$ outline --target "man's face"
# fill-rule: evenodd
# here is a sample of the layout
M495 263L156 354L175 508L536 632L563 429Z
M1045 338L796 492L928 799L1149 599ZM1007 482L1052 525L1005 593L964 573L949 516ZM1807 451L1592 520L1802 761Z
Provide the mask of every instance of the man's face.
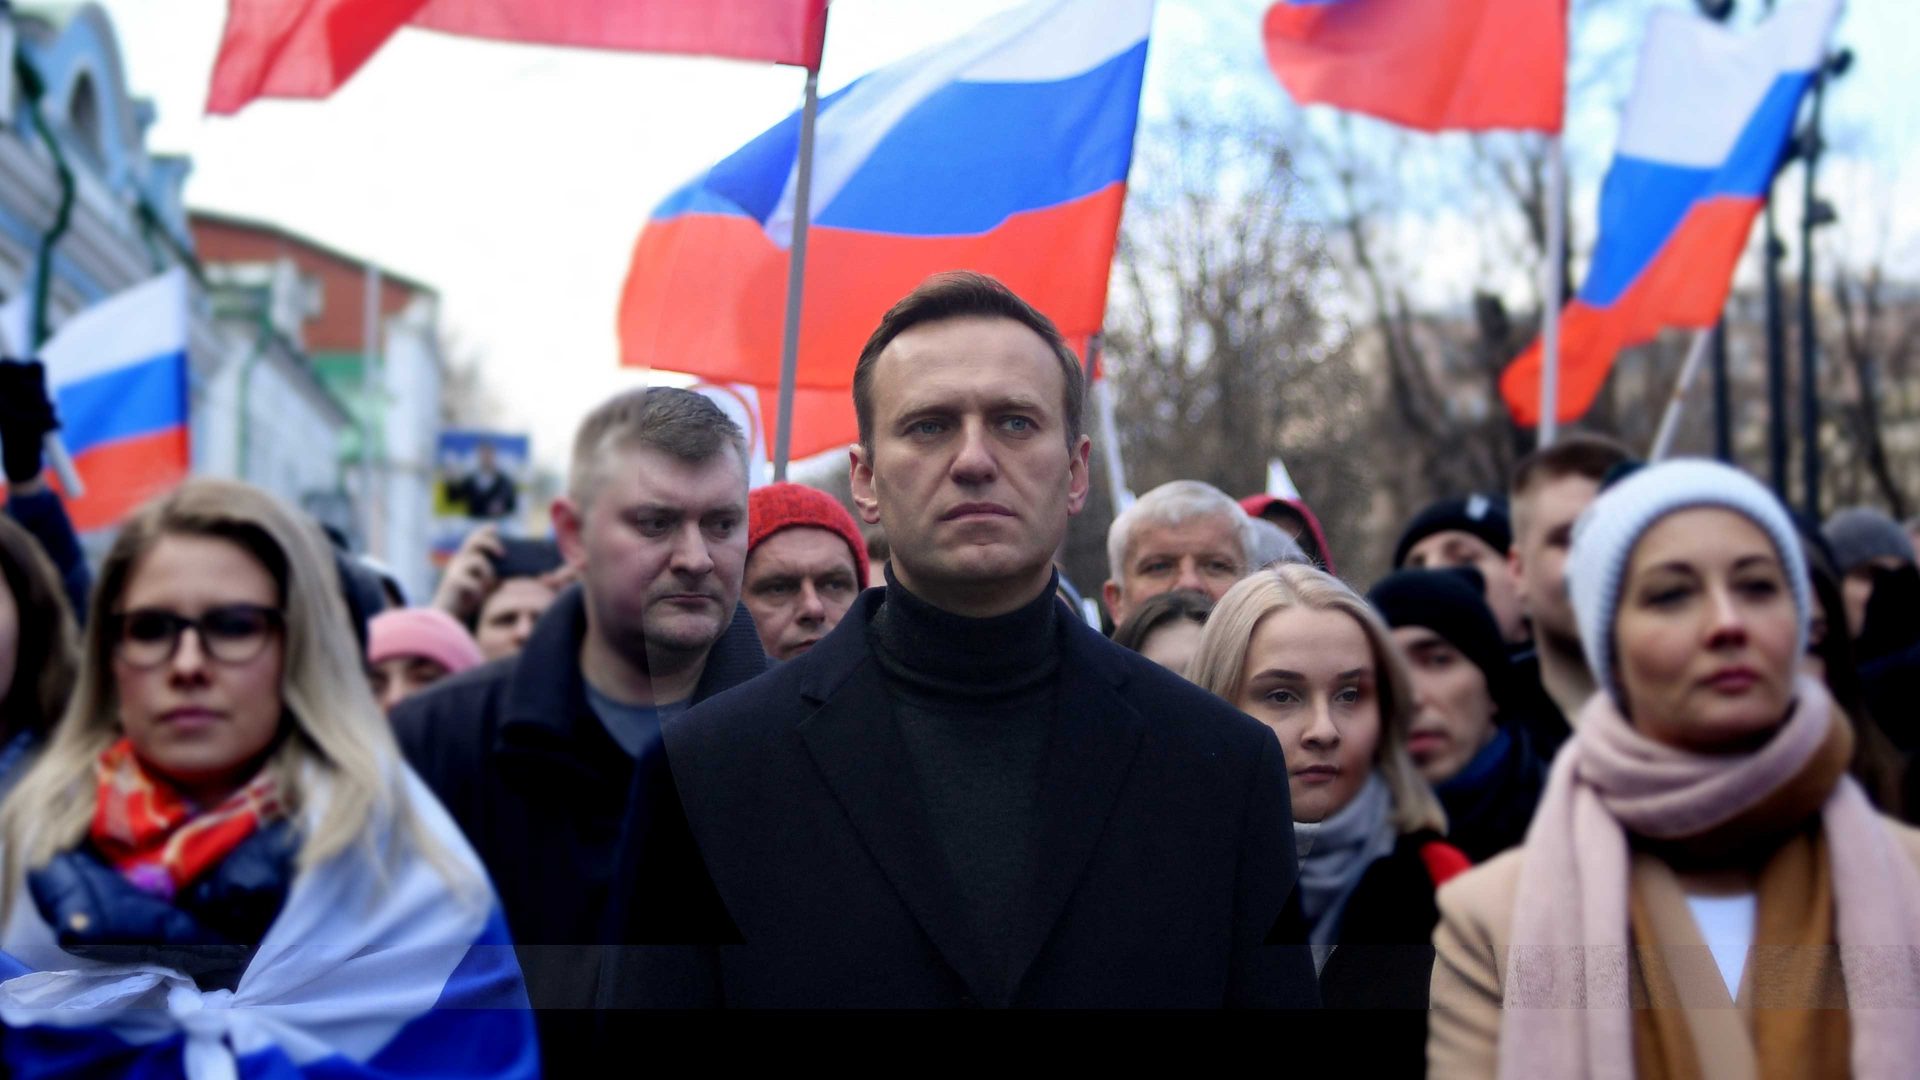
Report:
M729 448L702 462L692 463L649 447L606 450L598 473L599 485L584 509L565 497L555 503L555 531L564 556L579 567L592 630L615 652L638 666L649 667L648 653L701 653L710 646L730 622L739 595L747 538L747 484L742 461Z
M1905 561L1895 556L1877 556L1859 565L1842 576L1842 596L1848 627L1849 637L1857 640L1864 629L1864 621L1875 586L1874 571L1878 569L1897 570L1905 565Z
M890 543L892 567L902 584L929 601L960 614L990 615L1018 607L1044 589L1070 516L1082 509L1087 495L1089 440L1083 435L1068 443L1064 410L1064 377L1054 353L1040 336L1015 320L993 317L962 317L917 325L901 333L880 354L871 380L871 444L852 450L852 493L865 521L884 525Z
M1425 537L1409 549L1404 566L1415 569L1443 569L1470 565L1479 570L1483 578L1485 598L1507 642L1512 643L1526 640L1528 635L1506 553L1498 551L1475 534L1460 530L1442 530Z
M1127 541L1127 553L1120 580L1103 584L1103 598L1116 625L1125 622L1139 605L1152 597L1177 589L1201 590L1217 601L1246 573L1242 523L1222 515L1206 515L1171 525L1146 523L1134 528Z
M762 540L747 558L743 599L753 617L766 653L777 660L789 660L812 647L838 624L863 586L856 579L857 566L844 538L824 528L800 526L786 528Z
M1565 583L1565 570L1575 520L1598 495L1598 483L1584 476L1572 474L1542 481L1514 504L1515 537L1509 560L1522 608L1536 631L1564 644L1578 645L1578 631Z

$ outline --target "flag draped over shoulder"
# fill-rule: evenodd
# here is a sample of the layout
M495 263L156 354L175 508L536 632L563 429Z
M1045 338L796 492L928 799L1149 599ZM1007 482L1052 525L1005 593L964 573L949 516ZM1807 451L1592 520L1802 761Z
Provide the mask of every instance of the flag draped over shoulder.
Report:
M1626 108L1616 153L1602 186L1597 244L1583 286L1564 310L1561 322L1557 420L1575 420L1591 406L1620 349L1650 341L1665 327L1710 328L1724 307L1732 274L1788 144L1802 98L1824 60L1827 39L1840 9L1840 0L1797 0L1751 32L1738 32L1689 13L1665 8L1655 12L1642 48L1636 84ZM1539 424L1542 350L1538 341L1512 363L1501 378L1501 392L1517 423Z
M1281 0L1269 7L1264 20L1265 53L1276 76L1298 102L1332 105L1426 131L1502 129L1560 131L1563 116L1567 53L1566 0Z
M72 455L86 493L65 502L76 530L86 531L112 526L151 497L175 487L186 477L190 466L188 407L188 286L185 271L175 268L74 315L38 349L61 425L60 436Z
M933 272L966 268L995 276L1052 318L1071 340L1099 330L1132 151L1152 7L1151 0L1048 0L1007 11L960 38L870 73L819 103L792 451L798 457L854 441L851 375L860 347L888 308ZM691 373L715 382L756 386L770 402L779 374L800 120L796 112L657 206L636 244L618 315L623 364Z
M229 0L228 17L210 88L207 112L233 114L257 97L325 98L341 86L401 27L412 26L472 37L540 44L707 55L818 67L827 0L380 0Z
M375 817L376 843L356 846L297 875L285 903L234 990L200 991L191 979L156 964L104 964L63 953L24 887L16 896L0 950L0 1016L8 1029L0 1043L0 1072L19 1078L91 1075L184 1076L190 1080L307 1076L337 1080L395 1075L530 1080L539 1073L532 1018L512 944L481 865L457 827L422 783L409 772L406 790L424 831L466 880L453 885L386 813Z

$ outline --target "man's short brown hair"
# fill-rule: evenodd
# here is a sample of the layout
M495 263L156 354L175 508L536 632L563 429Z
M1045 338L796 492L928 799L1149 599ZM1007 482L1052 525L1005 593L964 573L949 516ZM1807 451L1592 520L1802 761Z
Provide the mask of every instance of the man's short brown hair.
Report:
M583 509L590 504L599 480L600 465L609 451L642 448L654 449L690 463L703 463L729 448L737 455L746 472L747 454L743 432L713 401L693 391L670 387L648 387L622 392L597 407L582 421L574 440L567 492Z
M1510 501L1517 502L1536 485L1568 476L1579 475L1600 484L1617 465L1632 459L1633 454L1625 445L1610 437L1588 433L1573 433L1526 455L1515 466L1509 488Z
M853 393L861 445L870 453L873 422L872 384L874 368L881 353L897 336L914 326L963 317L1006 318L1022 324L1042 337L1059 361L1064 381L1063 409L1068 445L1074 445L1082 431L1086 379L1080 363L1052 321L996 279L970 270L934 274L890 308L858 356L853 381Z

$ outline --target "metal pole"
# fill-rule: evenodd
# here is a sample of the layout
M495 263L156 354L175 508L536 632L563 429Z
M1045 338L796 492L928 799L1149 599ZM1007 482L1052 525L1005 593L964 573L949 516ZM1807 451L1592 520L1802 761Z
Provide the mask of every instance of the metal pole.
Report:
M1098 440L1107 477L1113 512L1117 515L1131 503L1132 497L1127 488L1111 392L1105 378L1094 378L1103 348L1103 334L1097 333L1090 337L1085 365L1097 418L1100 428Z
M1733 462L1733 449L1728 358L1726 339L1726 321L1723 315L1713 328L1711 350L1715 432L1715 457L1728 465Z
M1549 136L1548 188L1547 195L1547 245L1545 283L1542 318L1542 359L1540 416L1537 445L1542 448L1552 445L1556 437L1558 422L1560 349L1559 323L1564 294L1565 212L1566 173L1562 139L1556 134Z
M1697 376L1698 370L1710 349L1712 340L1718 336L1717 328L1711 328L1696 333L1676 382L1649 453L1649 460L1658 462L1668 455L1677 432L1679 419L1684 409L1684 400Z
M1783 501L1787 498L1788 446L1786 379L1784 352L1784 323L1779 266L1785 252L1777 231L1770 183L1765 216L1765 242L1764 275L1767 335L1767 376L1769 411L1769 476L1772 487Z
M1824 67L1812 86L1812 112L1802 142L1804 165L1804 194L1801 235L1800 329L1802 352L1800 379L1802 446L1802 474L1804 511L1811 520L1820 520L1821 457L1819 443L1818 341L1813 302L1814 272L1813 241L1817 220L1816 173L1818 160L1822 150L1820 126L1826 74Z
M376 542L381 521L377 485L378 464L375 457L374 434L376 423L382 413L377 359L379 350L381 271L376 264L370 262L365 266L363 312L363 343L360 422L361 428L361 456L366 533L362 544L366 551L379 555L385 546Z
M1770 178L1766 195L1763 279L1766 305L1767 345L1767 376L1769 411L1769 476L1772 487L1783 502L1787 499L1788 447L1786 380L1784 353L1784 323L1779 266L1785 252L1777 228L1773 194L1775 177ZM1773 0L1767 0L1765 10L1770 16L1775 5Z
M791 441L791 428L803 300L805 265L810 217L810 193L815 123L818 105L818 70L810 68L807 73L797 156L794 207L789 256L789 267L774 450L773 475L776 483L786 479Z

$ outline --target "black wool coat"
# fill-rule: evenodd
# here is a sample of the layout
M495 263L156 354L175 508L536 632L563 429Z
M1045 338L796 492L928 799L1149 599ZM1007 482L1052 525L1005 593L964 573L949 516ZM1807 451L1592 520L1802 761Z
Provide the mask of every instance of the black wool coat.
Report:
M667 723L661 769L679 800L635 800L614 903L611 959L600 999L607 1007L682 1006L877 1008L1314 1006L1316 981L1295 905L1282 917L1297 873L1286 773L1278 743L1267 729L1212 695L1067 618L1055 722L1042 766L1031 882L1003 980L990 975L935 836L869 645L868 627L885 591L862 595L835 630L810 652Z
M392 721L408 761L445 805L474 848L494 881L539 1024L547 1075L573 1074L556 1056L584 1051L585 1013L594 1001L601 925L635 766L590 708L578 660L586 626L583 595L577 587L564 592L540 619L523 652L451 678L400 704ZM762 673L768 664L745 606L736 605L734 617L712 649L692 700L699 702Z
M1422 849L1441 840L1435 832L1423 831L1401 835L1392 852L1371 864L1346 902L1336 945L1319 975L1324 1007L1344 1013L1337 1021L1343 1031L1366 1031L1366 1038L1348 1041L1339 1060L1356 1077L1424 1077L1430 980L1435 958L1432 936L1438 921L1434 875L1422 855Z

